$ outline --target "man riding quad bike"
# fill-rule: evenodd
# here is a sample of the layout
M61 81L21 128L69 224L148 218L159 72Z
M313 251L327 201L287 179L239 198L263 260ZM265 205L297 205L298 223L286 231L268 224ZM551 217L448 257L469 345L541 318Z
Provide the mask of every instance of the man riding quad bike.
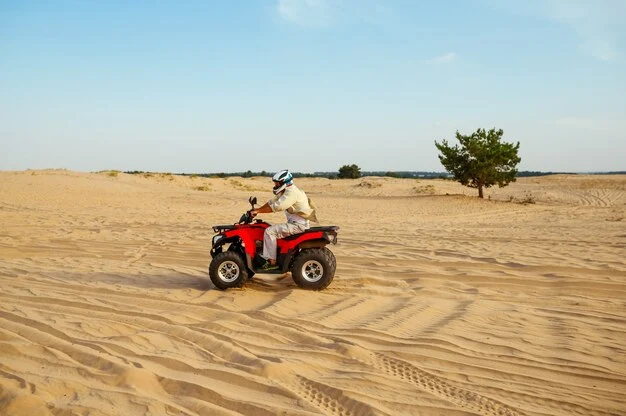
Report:
M267 267L268 260L262 257L264 233L272 225L260 219L254 220L256 198L249 198L252 209L244 213L237 224L212 226L214 231L213 244L211 251L212 260L209 266L209 274L212 282L219 289L224 290L230 288L240 287L256 273L282 274L290 271L294 282L301 288L313 290L323 290L333 281L336 267L335 255L325 246L337 243L338 226L328 226L310 227L301 232L276 240L276 252L275 267Z

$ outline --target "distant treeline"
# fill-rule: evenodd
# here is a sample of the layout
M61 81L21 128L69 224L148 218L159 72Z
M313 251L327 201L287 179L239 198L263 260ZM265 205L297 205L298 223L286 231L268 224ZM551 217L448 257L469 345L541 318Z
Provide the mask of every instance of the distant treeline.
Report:
M543 176L561 174L571 175L572 174L600 175L621 175L626 174L626 171L618 171L596 172L551 172L529 171L522 171L517 173L516 177L522 177Z
M415 171L361 171L361 176L385 177L402 178L433 179L451 179L452 175L447 172ZM174 175L203 177L214 178L239 177L271 177L274 173L265 171L255 172L249 170L244 172L229 172L207 173L173 173ZM553 172L531 171L519 171L516 176L519 177L528 177L545 176L559 174L578 174L582 173L587 174L619 175L626 174L626 171L590 172ZM292 172L295 177L320 177L332 179L337 179L338 172L316 172L312 173ZM125 171L126 174L145 174L154 172L136 171Z
M402 178L447 178L451 177L448 173L444 172L401 171L362 171L360 176L372 176ZM237 177L242 177L246 178L253 177L272 177L274 173L265 171L255 172L249 170L244 172L225 172L203 173L171 173L174 175L216 178ZM295 177L324 178L337 179L339 172L316 172L312 173L292 172ZM155 172L135 171L125 171L126 174L146 174Z

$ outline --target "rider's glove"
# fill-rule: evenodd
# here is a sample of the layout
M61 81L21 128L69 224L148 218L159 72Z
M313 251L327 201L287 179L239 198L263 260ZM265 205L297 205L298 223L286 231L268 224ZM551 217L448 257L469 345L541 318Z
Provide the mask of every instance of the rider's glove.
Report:
M249 211L248 211L243 214L242 215L239 221L239 224L246 224L250 222L252 218Z

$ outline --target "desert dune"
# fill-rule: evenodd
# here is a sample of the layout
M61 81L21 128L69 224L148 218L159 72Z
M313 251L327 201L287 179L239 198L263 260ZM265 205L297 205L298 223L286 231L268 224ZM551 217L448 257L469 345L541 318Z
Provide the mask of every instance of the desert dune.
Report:
M208 178L162 174L85 173L62 170L0 171L0 415L463 415L626 415L626 175L559 175L519 179L505 188L488 188L482 201L475 191L452 181L367 177L351 180L295 178L317 205L321 224L341 226L338 244L329 247L338 259L335 279L327 289L318 292L299 289L289 276L257 275L239 290L216 290L208 278L212 225L234 223L248 207L248 196L269 199L272 185L269 178ZM261 214L269 222L283 221L283 214Z

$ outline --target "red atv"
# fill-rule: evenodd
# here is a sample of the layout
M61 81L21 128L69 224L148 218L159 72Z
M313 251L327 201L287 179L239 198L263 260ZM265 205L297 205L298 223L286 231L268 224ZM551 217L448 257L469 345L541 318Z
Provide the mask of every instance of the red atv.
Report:
M209 266L209 274L212 282L219 289L224 290L230 288L240 287L256 273L282 274L291 271L294 282L301 288L313 290L323 290L333 281L336 267L336 260L334 255L326 246L331 243L336 245L339 226L328 226L312 227L304 232L286 237L277 241L277 270L265 271L259 268L266 262L261 256L264 230L271 225L260 219L253 220L249 210L242 215L237 225L217 225L212 227L216 234L213 238L211 252L212 260ZM258 199L252 196L249 200L253 210Z

